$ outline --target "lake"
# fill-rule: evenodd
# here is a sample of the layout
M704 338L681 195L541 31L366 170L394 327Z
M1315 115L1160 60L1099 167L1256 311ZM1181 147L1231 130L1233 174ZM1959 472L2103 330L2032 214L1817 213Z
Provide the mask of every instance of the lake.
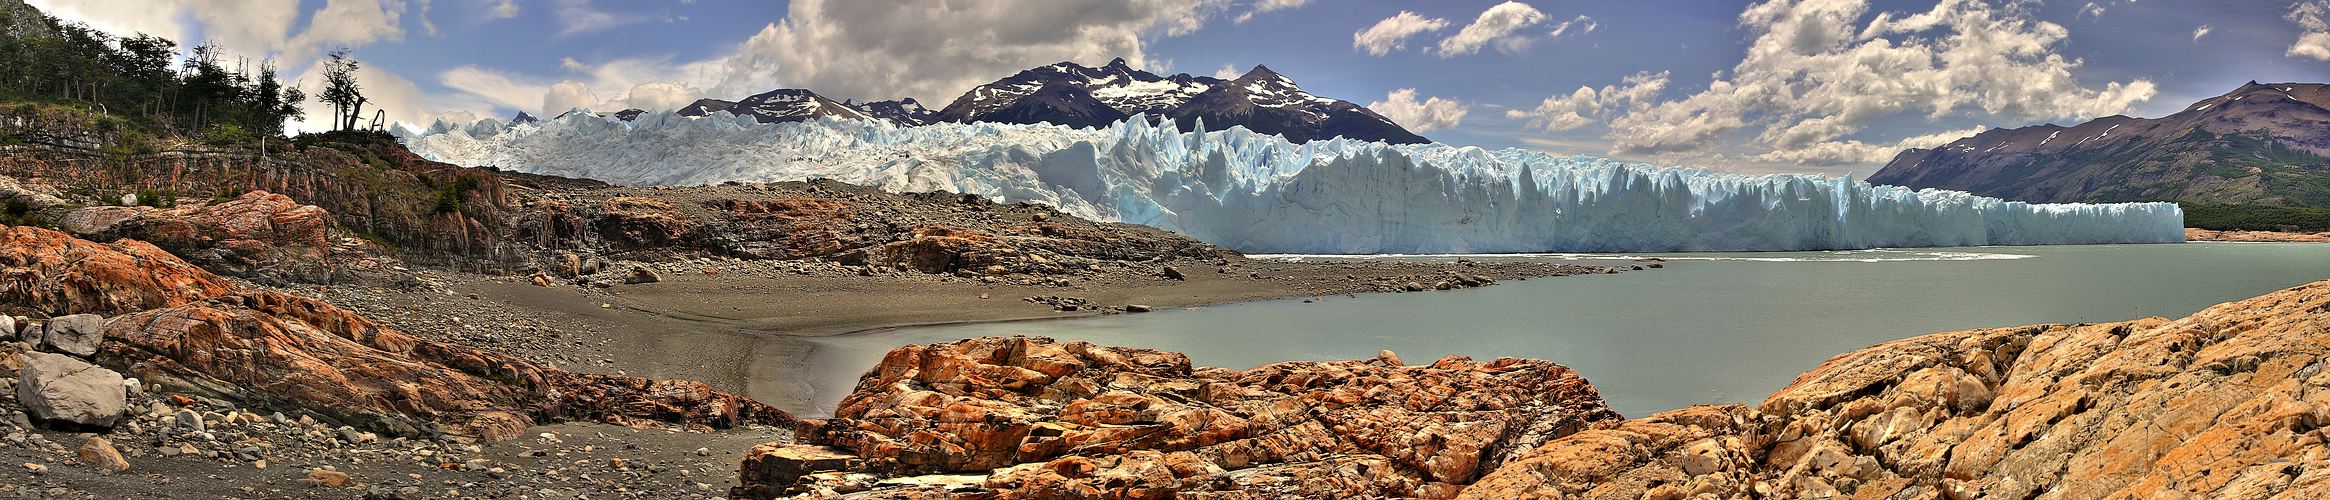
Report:
M1666 268L1622 273L1510 281L1492 287L1440 292L1327 297L1315 303L1280 300L1094 318L922 327L805 340L815 345L811 370L817 415L828 414L861 374L895 346L995 335L1030 335L1185 352L1199 365L1244 368L1280 361L1364 359L1387 347L1414 365L1447 355L1528 357L1555 361L1579 371L1623 415L1635 417L1696 403L1754 403L1829 357L1890 340L1939 331L2042 323L2115 321L2148 316L2180 317L2208 306L2330 277L2330 244L2190 243L2184 244L2011 247L1764 253L1473 256L1477 259L1532 259L1621 264L1638 257L1664 257ZM1279 256L1271 258L1363 258L1453 260L1452 256L1378 257Z

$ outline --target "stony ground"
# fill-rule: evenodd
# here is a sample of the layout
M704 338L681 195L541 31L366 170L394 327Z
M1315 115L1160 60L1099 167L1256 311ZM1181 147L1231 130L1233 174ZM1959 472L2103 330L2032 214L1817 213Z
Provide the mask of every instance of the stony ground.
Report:
M580 423L535 427L526 439L480 444L458 439L391 438L271 412L264 415L221 401L177 395L132 393L129 416L106 434L80 433L34 427L14 397L0 401L0 496L23 498L351 498L721 498L734 482L737 454L754 444L790 438L790 430L760 427L707 432ZM23 342L0 342L0 352L10 356L30 348ZM99 448L110 448L119 461L108 460ZM0 386L15 386L16 379L8 376ZM115 472L108 463L127 464Z

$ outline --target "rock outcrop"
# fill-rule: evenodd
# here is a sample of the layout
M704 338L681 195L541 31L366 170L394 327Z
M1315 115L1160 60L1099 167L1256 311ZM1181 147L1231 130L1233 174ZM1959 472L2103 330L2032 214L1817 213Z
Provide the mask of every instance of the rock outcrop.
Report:
M1381 360L1279 363L1243 371L1194 367L1179 353L1022 337L996 337L895 349L844 399L832 420L803 422L799 434L812 450L765 446L747 459L741 496L767 496L788 492L837 492L864 487L842 473L802 474L842 464L883 475L967 473L985 475L980 487L1032 497L1155 497L1169 492L1232 491L1264 495L1357 495L1447 497L1525 449L1617 417L1582 378L1555 363L1514 358L1485 362L1452 356L1425 366L1397 366Z
M1222 258L1236 253L1150 227L1085 221L1034 204L997 204L980 197L945 193L894 194L827 180L750 186L720 186L662 189L627 188L559 193L537 200L516 218L516 239L537 242L550 251L644 261L712 257L764 260L821 260L887 270L983 275L1016 274L1083 274L1101 265L1181 258ZM575 266L561 255L538 266L572 278Z
M620 422L641 419L714 426L790 423L790 415L748 399L710 390L701 383L575 373L541 367L510 356L414 338L317 299L239 288L142 242L128 240L100 244L37 228L9 227L0 232L0 303L21 305L43 315L107 314L96 362L170 390L192 392L390 433L410 435L440 433L489 439L513 438L533 423L578 419Z
M2314 389L2330 383L2324 328L2330 325L2330 280L2213 307L2178 320L2155 318L2108 324L2031 326L1938 333L1887 343L1833 358L1756 406L1703 406L1665 412L1610 428L1581 432L1546 444L1485 477L1463 493L1472 498L1571 497L1603 498L1762 497L1944 498L2317 498L2330 495L2329 392Z
M215 273L276 281L325 282L348 275L360 267L349 265L373 253L366 244L354 239L347 249L335 248L331 232L336 226L330 213L316 206L299 204L287 196L254 190L232 200L215 203L190 204L170 209L130 206L102 206L69 210L59 217L59 228L80 237L103 242L124 238L148 242Z

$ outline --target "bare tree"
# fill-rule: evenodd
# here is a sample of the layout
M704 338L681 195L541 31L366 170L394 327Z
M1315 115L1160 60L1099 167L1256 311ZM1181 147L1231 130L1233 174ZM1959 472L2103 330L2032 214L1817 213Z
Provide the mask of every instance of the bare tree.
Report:
M342 48L329 53L329 58L324 64L325 89L316 96L320 101L331 105L334 110L334 127L338 130L355 130L362 113L362 106L369 101L361 93L361 89L354 73L359 69L359 63L351 57L350 49Z

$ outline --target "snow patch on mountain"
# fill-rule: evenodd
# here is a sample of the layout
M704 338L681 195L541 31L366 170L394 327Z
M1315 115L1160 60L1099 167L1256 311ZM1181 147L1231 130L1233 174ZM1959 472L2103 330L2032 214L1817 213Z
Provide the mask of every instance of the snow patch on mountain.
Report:
M1000 202L1043 202L1082 217L1152 225L1243 251L1279 253L1616 252L1796 250L1992 245L2182 242L2182 213L2173 203L2028 204L1947 191L1872 185L1850 179L1800 175L1751 176L1522 150L1328 139L1299 143L1242 129L1183 132L1172 124L1135 119L1100 128L984 123L899 127L885 122L820 118L795 123L763 124L745 116L686 117L667 112L646 114L628 122L585 114L500 130L447 125L404 138L413 151L433 160L635 185L695 185L734 181L761 182L826 178L901 192L941 190L982 195Z

